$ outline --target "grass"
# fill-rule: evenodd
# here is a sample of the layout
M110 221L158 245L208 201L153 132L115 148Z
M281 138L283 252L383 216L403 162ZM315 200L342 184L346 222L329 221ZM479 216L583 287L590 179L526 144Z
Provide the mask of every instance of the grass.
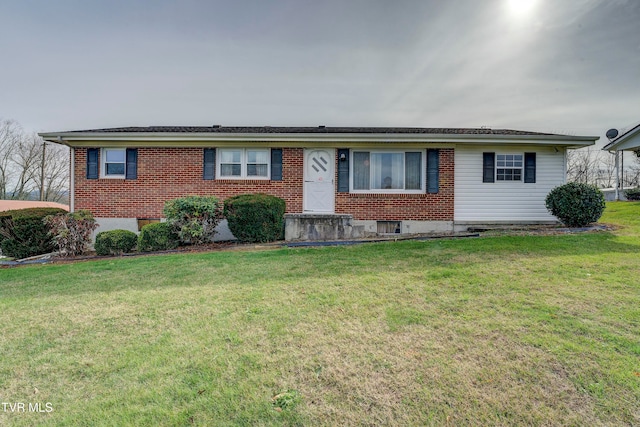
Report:
M477 239L366 244L360 246L152 256L0 270L0 401L26 404L24 412L0 406L0 425L329 425L640 425L640 203L610 203L601 221L618 225L617 231L554 236L503 236ZM40 412L29 412L28 404L39 404Z

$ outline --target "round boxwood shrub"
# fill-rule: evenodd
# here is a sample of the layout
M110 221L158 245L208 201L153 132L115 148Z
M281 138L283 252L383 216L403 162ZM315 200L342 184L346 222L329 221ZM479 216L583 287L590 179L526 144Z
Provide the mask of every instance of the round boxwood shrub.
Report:
M138 237L138 250L144 252L168 250L176 248L178 246L179 240L178 236L173 232L171 226L165 222L160 223L153 223L143 226Z
M127 230L118 229L114 230L106 231L97 234L94 246L97 255L103 256L106 255L120 255L124 253L132 252L136 246L138 238L135 233Z
M51 215L66 213L65 210L57 208L28 208L16 210L0 212L0 249L4 255L19 259L51 252L55 250L55 243L48 227L44 222L44 218Z
M571 227L583 227L598 220L601 216L605 208L605 199L603 193L596 187L591 185L580 183L569 183L555 188L547 195L545 203L550 213L558 218L565 225Z
M284 216L286 205L283 199L273 196L265 194L245 194L229 198L224 201L224 215L228 222L228 226L230 230L237 239L242 242L265 242L278 240L283 238L284 224Z

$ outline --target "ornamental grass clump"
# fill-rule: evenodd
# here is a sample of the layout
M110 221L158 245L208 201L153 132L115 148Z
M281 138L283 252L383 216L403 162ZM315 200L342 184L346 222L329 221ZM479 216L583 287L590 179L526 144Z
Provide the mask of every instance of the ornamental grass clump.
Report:
M598 221L605 209L605 199L603 194L597 187L586 184L571 182L555 188L546 196L545 204L549 212L556 217L565 225L569 227L583 227L587 225Z
M91 212L87 210L80 210L76 212L47 216L44 220L48 227L55 243L58 247L59 254L63 256L73 256L85 253L88 249L91 243L91 234L98 226Z
M222 207L219 199L213 196L188 196L167 201L165 204L163 212L170 227L177 236L181 244L186 244L201 245L212 241L216 232L216 228L222 218Z

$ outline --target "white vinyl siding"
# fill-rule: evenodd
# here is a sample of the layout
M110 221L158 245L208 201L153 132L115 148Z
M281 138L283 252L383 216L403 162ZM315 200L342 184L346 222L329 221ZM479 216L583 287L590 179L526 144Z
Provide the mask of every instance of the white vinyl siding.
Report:
M458 145L455 150L455 197L454 220L460 222L520 222L555 221L554 217L546 210L545 199L550 190L565 183L565 148L559 147L557 153L555 147L525 146L470 146ZM528 152L536 153L536 183L523 183L523 181L498 181L490 183L483 183L483 152L494 152L497 156L503 154L510 155Z

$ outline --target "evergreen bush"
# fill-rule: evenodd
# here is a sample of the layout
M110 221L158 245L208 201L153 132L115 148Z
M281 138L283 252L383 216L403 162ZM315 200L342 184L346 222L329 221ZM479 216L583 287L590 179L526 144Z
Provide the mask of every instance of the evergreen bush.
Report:
M235 196L225 200L224 205L224 215L228 221L228 225L230 230L237 239L242 242L265 242L278 240L283 238L284 226L284 215L286 207L286 203L283 199L270 195L257 193L259 194L247 194Z
M171 228L168 223L163 222L161 223L154 223L143 226L138 237L138 250L144 252L168 250L176 248L179 242L178 236L172 232Z
M138 237L135 233L128 230L117 229L115 230L105 231L97 234L94 246L97 255L103 256L108 255L120 255L132 252L136 246Z
M571 227L583 227L598 220L601 216L605 208L605 199L603 193L596 187L592 185L572 182L554 188L547 196L545 202L546 206L550 213L558 218L565 225Z
M215 234L215 229L222 218L222 211L219 199L213 196L189 196L167 201L163 211L170 228L178 236L180 243L197 245L206 243L212 241Z
M636 201L640 200L640 188L635 188L631 189L625 190L625 197L630 201Z
M60 213L67 213L63 209L55 208L29 208L9 211L0 212L0 249L4 255L19 259L52 252L56 247L51 235L49 233L49 229L43 220L46 216L53 215Z

